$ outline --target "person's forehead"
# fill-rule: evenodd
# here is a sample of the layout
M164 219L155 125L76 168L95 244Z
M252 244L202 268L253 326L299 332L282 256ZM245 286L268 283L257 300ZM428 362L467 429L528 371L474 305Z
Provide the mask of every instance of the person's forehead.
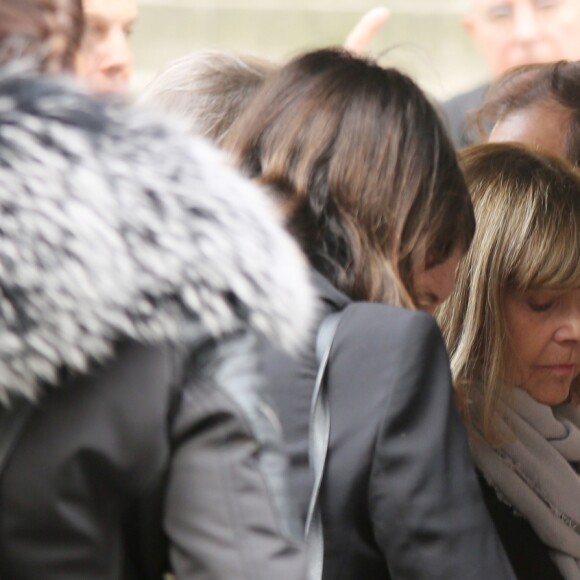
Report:
M535 4L535 0L468 0L468 7L472 12L477 13L483 13L492 8L499 6L525 4L531 5Z
M86 20L98 20L108 22L120 22L127 23L135 20L138 15L138 11L137 0L83 0L83 7Z
M546 0L467 0L467 12L481 13L493 8L503 6L529 6L532 8L540 8L546 4ZM580 0L557 0L554 6L571 5L580 6Z
M566 150L567 132L571 118L571 111L556 104L538 103L510 113L496 124L490 135L489 142L508 142L513 141L523 143L532 148L546 151L561 157L566 157Z

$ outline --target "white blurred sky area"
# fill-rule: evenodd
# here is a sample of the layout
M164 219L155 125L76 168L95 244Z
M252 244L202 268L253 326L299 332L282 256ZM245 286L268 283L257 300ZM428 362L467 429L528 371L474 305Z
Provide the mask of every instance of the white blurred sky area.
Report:
M279 61L309 49L340 45L361 14L380 3L364 0L139 0L140 16L133 40L135 55L134 91L138 92L166 62L189 52L205 48L224 48L250 52ZM371 43L370 55L381 56L381 64L397 66L409 74L435 97L442 98L473 86L487 77L486 69L460 24L461 10L466 0L393 0L382 4L392 9L391 19Z

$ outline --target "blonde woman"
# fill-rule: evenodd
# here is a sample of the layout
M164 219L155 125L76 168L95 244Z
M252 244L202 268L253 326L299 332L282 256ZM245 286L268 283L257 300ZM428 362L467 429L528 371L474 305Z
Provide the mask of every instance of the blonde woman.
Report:
M580 578L580 414L575 397L580 369L580 178L570 164L556 158L543 156L510 143L475 147L464 152L462 163L472 193L478 227L472 245L458 271L456 287L448 302L441 307L439 317L449 350L458 396L469 429L472 452L481 475L480 480L489 509L518 578L525 579Z

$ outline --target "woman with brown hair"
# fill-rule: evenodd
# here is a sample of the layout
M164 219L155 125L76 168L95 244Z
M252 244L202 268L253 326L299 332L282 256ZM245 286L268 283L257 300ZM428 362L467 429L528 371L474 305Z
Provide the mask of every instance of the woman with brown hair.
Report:
M309 258L320 299L319 325L329 313L343 311L328 360L327 388L330 429L318 504L324 533L323 576L328 579L508 578L512 575L483 504L472 467L462 423L454 408L447 355L436 324L430 316L412 309L433 310L452 290L455 266L471 242L475 225L470 198L451 144L432 105L418 87L405 75L340 51L322 50L298 57L272 75L231 131L226 143L248 175L268 187L281 206L288 226ZM291 488L305 522L315 481L308 460L310 410L318 367L315 331L297 361L265 346L267 372L281 417L292 465Z
M580 579L580 536L578 532L580 487L580 414L578 410L578 376L580 372L580 178L571 165L557 158L540 155L513 144L493 144L465 150L462 161L468 183L471 187L478 226L474 241L458 271L456 287L448 302L442 306L438 316L448 345L457 392L469 430L472 452L480 473L484 496L515 571L520 580Z

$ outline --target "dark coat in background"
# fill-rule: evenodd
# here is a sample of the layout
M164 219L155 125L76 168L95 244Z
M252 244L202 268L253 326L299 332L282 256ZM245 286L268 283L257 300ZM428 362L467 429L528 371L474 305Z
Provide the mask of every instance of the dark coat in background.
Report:
M474 122L473 114L478 110L483 103L485 95L489 87L489 84L484 84L466 92L460 94L444 102L442 106L445 121L454 145L458 149L481 142L480 138Z
M171 132L137 112L98 103L68 87L44 81L8 76L0 80L0 399L7 405L22 397L35 400L34 411L0 479L0 577L7 580L66 580L161 579L170 566L177 579L294 579L303 577L302 549L290 532L282 486L283 468L279 428L261 394L254 335L261 332L291 348L299 345L308 326L313 299L301 254L276 220L269 202L254 187L228 169L209 146Z
M462 422L454 407L448 359L438 327L430 315L378 304L352 303L316 273L315 279L323 304L319 322L329 312L345 309L335 337L329 364L328 385L331 424L329 449L322 489L322 513L325 546L324 578L328 580L422 580L481 580L514 578L483 502L474 471ZM308 466L308 431L310 404L317 371L314 331L304 355L298 363L281 353L269 353L267 374L282 421L291 460L291 492L299 502L303 522L306 516L313 481Z

